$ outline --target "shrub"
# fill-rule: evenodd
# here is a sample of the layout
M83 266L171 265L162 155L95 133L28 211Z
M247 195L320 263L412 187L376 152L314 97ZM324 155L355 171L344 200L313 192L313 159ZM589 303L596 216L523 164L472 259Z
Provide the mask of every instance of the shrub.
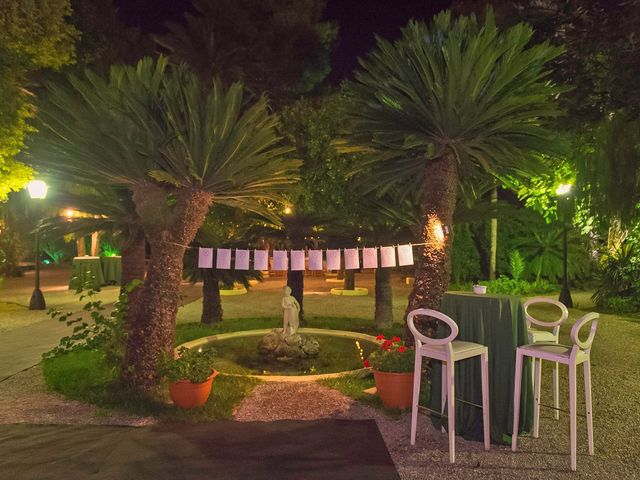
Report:
M170 355L164 355L160 364L158 373L163 377L167 378L171 382L177 382L183 380L187 380L193 383L202 383L208 379L214 372L213 363L215 355L213 349L190 349L182 346L178 351L177 359Z
M100 300L94 298L100 289L88 289L85 294L82 286L76 290L80 300L89 299L83 307L83 311L88 313L91 320L87 320L82 315L72 319L72 312L63 313L56 309L51 309L47 312L51 318L65 323L69 326L74 325L72 335L63 337L60 341L58 346L42 355L44 359L54 358L61 355L82 350L92 350L102 352L106 357L107 362L114 367L119 367L122 363L124 356L126 333L124 322L128 307L128 296L141 282L137 280L127 285L119 297L112 312L108 316L103 313L105 308Z
M548 281L543 279L532 282L524 280L512 279L505 276L500 276L498 279L483 283L487 285L487 293L513 295L527 295L547 293L556 291L558 287Z
M640 253L637 247L626 241L618 249L602 258L601 267L595 276L597 287L592 298L598 307L604 308L623 313L640 310ZM636 304L636 309L626 310Z

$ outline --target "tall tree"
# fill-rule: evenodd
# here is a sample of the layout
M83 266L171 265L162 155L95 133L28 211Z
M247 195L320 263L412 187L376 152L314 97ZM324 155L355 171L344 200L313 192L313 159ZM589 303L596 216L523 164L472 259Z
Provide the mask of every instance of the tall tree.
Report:
M43 68L58 69L74 61L74 44L77 34L76 29L67 22L71 11L69 0L0 0L0 201L5 200L9 192L21 189L32 175L32 169L14 159L22 149L26 135L31 129L26 121L33 115L33 93L29 88L32 74Z
M256 96L266 91L279 104L289 102L301 94L310 92L320 85L330 71L329 56L337 35L337 27L332 23L320 21L325 2L313 0L193 0L193 13L186 13L183 22L171 22L167 24L168 33L155 39L175 63L186 63L197 72L206 84L215 76L227 82L240 81Z
M540 166L532 153L549 150L554 143L549 132L542 127L543 122L560 114L552 98L562 90L550 83L546 64L563 51L546 43L531 45L533 30L522 23L502 32L496 27L493 14L489 9L482 23L474 15L453 19L449 11L436 15L429 25L413 21L403 29L401 38L394 43L379 38L377 48L365 59L360 61L362 67L350 86L354 101L352 116L356 140L381 152L371 160L376 163L382 180L376 185L391 185L410 180L411 187L422 191L422 236L427 244L418 259L413 290L409 297L408 311L419 307L438 308L450 277L451 231L459 184L472 184L475 176L514 174L539 170Z
M144 58L136 67L120 66L112 67L108 81L88 71L81 77L72 76L67 84L48 84L49 94L38 110L40 134L34 139L31 152L38 164L62 175L91 183L101 183L128 188L151 246L151 256L144 284L134 297L129 311L127 346L123 376L126 386L145 391L157 383L157 366L162 353L172 350L185 249L194 238L213 202L252 209L259 200L277 199L277 191L295 180L296 162L285 158L288 148L281 146L276 130L277 119L269 114L266 97L250 105L244 105L242 85L234 84L227 90L216 82L206 93L197 76L183 67L169 69L165 58L155 61Z

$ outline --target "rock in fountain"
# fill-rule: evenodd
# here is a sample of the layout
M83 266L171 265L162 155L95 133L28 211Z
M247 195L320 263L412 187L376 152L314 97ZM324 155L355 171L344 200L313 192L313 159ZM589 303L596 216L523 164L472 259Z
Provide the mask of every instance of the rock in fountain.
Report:
M260 354L270 358L285 361L309 358L317 356L319 352L319 343L317 339L313 337L305 335L284 333L282 329L273 329L270 333L266 334L261 340L258 345L258 350Z

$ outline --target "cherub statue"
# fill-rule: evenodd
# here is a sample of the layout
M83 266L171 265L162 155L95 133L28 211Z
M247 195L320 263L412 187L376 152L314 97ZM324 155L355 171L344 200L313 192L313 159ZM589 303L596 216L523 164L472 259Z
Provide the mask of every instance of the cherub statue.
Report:
M284 309L283 322L283 335L293 335L297 332L299 325L299 318L300 306L298 302L291 294L291 289L288 285L283 288L284 296L282 300L282 308Z

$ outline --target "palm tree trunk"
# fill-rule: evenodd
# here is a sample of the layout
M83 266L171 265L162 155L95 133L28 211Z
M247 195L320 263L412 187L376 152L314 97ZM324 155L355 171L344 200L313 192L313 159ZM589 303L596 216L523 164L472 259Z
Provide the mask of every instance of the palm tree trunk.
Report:
M498 230L498 219L494 216L491 220L491 233L490 256L489 280L496 280L497 258L497 252ZM498 198L498 194L497 187L494 187L491 192L491 203L493 204L497 203Z
M393 322L393 317L392 302L393 298L391 281L392 277L390 268L384 268L378 267L375 271L375 324L377 328L382 328L391 326Z
M223 311L219 286L219 281L215 269L203 269L203 302L201 319L201 323L208 325L221 322L223 317Z
M141 229L132 234L131 238L126 239L121 254L122 269L121 278L121 285L123 289L134 280L144 281L145 275L146 238Z
M422 208L424 212L422 235L426 244L417 260L414 285L410 294L406 314L415 309L422 308L439 309L441 300L450 281L451 267L451 261L452 227L458 187L458 179L457 160L453 153L448 153L427 163L424 181L424 192L422 200ZM429 336L435 336L437 326L437 322L431 319L425 322L417 322L424 333ZM407 327L406 332L406 338L408 342L413 343L413 338Z
M184 253L187 245L192 241L203 222L213 197L210 193L195 189L180 189L175 192L175 202L169 211L167 204L168 191L154 184L145 183L134 187L133 199L140 218L145 221L144 229L151 244L151 256L146 279L142 288L132 296L127 320L128 332L126 350L122 373L122 380L125 386L134 390L147 391L158 383L157 367L162 355L173 350L176 317L180 301L179 291L182 278Z
M345 269L344 272L344 278L343 289L346 290L355 290L355 270L348 269L350 270Z

